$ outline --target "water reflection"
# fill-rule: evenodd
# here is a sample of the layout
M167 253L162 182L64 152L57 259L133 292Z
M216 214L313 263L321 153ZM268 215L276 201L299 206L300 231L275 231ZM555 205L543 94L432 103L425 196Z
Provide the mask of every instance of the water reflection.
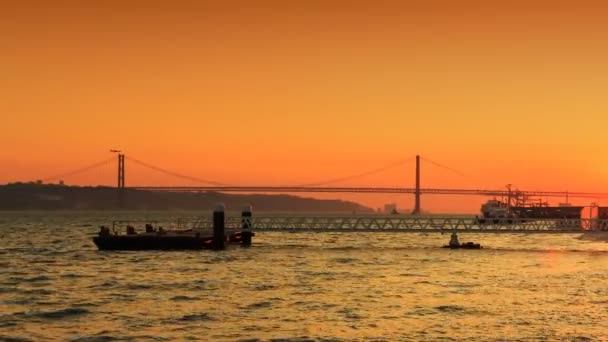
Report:
M98 252L90 240L97 230L96 226L112 219L110 214L73 213L69 214L3 214L0 230L0 339L147 340L235 340L284 338L288 340L435 340L444 338L458 340L502 340L507 337L517 340L556 339L599 339L605 336L604 323L608 317L606 260L608 247L605 242L576 239L576 235L462 234L463 241L479 241L487 248L477 251L440 249L450 236L437 234L370 233L346 234L303 234L259 233L252 249L237 249L226 252Z

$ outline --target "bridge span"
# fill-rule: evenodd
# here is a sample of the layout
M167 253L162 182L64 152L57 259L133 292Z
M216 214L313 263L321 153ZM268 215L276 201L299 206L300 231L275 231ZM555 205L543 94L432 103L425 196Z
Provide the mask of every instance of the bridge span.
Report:
M517 191L499 190L465 189L405 188L395 187L305 187L283 186L133 186L128 189L155 191L190 192L232 192L255 193L265 192L270 193L299 193L306 192L310 193L321 192L348 193L366 193L389 194L414 194L418 193L428 195L469 195L492 196L510 196L514 197L519 195L530 196L555 197L566 197L597 198L608 197L608 194L603 193L583 192L549 191Z
M491 233L582 233L589 230L608 231L608 220L604 219L512 219L502 218L480 223L477 218L466 217L432 216L427 217L411 216L369 216L266 216L244 217L226 217L225 226L227 230L238 230L249 229L255 232L377 232L411 232L448 232ZM213 221L207 217L202 217L194 221L181 221L178 225L178 229L190 228L207 230L213 228Z
M396 194L413 194L450 195L470 195L514 197L521 196L564 197L597 198L608 197L608 194L584 192L536 191L467 189L413 188L391 187L304 187L282 186L136 186L128 188L139 190L158 191L181 192L226 192L249 193L373 193Z

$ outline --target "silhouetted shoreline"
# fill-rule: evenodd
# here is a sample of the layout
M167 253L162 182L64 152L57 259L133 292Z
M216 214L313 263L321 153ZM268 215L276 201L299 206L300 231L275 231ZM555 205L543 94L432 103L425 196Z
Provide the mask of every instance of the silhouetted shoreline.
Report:
M228 194L216 192L189 193L175 192L157 192L128 189L123 189L121 201L117 188L102 186L93 187L85 186L70 186L55 184L23 183L12 183L5 185L0 185L0 210L8 211L35 210L208 210L218 202L222 202L231 210L238 210L245 205L250 204L258 211L295 212L345 212L372 213L372 209L354 202L338 200L328 200L300 197L291 195L243 194Z

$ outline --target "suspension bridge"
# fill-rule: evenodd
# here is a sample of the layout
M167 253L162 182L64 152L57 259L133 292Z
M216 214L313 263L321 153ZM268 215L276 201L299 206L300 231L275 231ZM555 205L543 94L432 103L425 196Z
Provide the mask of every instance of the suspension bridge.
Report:
M596 199L608 197L606 193L568 191L522 191L509 188L503 189L473 189L441 188L421 188L421 162L423 161L438 167L457 173L462 174L461 172L420 156L410 157L375 169L344 177L330 179L313 183L288 186L254 186L232 185L212 180L189 176L127 156L119 151L113 150L117 156L93 164L64 173L42 179L43 182L55 181L90 171L117 162L117 180L116 187L121 194L124 189L131 189L148 191L181 192L222 192L245 193L338 193L389 194L413 194L415 199L412 214L416 215L421 212L421 195L463 195L503 197L514 203L533 197L559 197L567 199L572 197ZM414 187L382 187L374 186L344 187L328 186L333 184L373 175L415 161L415 172ZM201 186L126 186L126 160L140 166L169 176L196 183Z

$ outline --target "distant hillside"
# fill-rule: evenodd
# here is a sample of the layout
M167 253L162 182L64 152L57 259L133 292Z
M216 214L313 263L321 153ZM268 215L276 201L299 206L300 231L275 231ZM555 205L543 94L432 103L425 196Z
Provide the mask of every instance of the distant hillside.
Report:
M338 200L324 200L286 195L241 195L212 192L198 193L156 192L127 189L123 191L123 205L119 205L118 189L110 187L84 187L34 183L14 183L0 186L0 210L115 210L119 209L130 210L211 210L217 202L221 202L225 204L228 210L240 210L245 204L251 204L255 211L298 212L351 212L355 211L359 213L372 212L373 210L353 202Z

